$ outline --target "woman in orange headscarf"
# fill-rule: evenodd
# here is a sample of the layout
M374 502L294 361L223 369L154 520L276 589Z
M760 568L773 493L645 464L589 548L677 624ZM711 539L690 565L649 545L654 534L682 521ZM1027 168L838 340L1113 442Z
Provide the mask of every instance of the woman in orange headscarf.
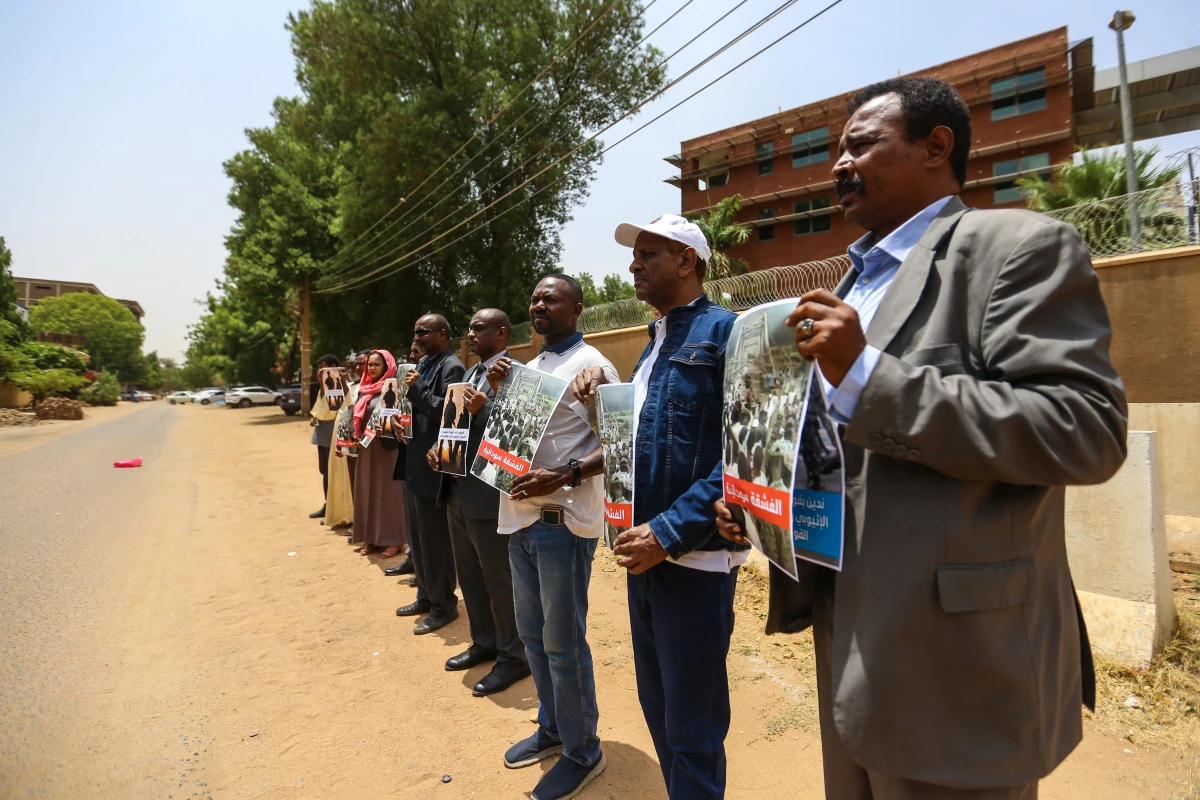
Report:
M369 422L379 406L385 380L396 376L396 360L387 350L372 350L368 357L353 414L355 434L362 446L359 450L354 486L354 514L353 543L363 543L358 552L363 555L373 554L378 548L384 548L378 557L389 559L399 554L407 543L404 486L391 478L399 442L369 429Z

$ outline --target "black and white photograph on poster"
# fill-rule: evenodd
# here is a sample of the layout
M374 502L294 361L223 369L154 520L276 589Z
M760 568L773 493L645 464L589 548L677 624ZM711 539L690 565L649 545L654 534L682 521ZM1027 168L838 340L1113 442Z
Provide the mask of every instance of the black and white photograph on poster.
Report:
M407 389L406 376L409 371L416 368L416 364L398 364L395 378L399 391L399 400L397 406L397 412L392 422L392 428L397 438L406 440L412 437L412 403L407 397Z
M472 474L507 495L514 478L529 471L550 419L568 386L567 381L519 364L513 364L510 373L496 396L478 453L471 467Z
M342 407L338 412L335 422L335 429L336 445L340 448L351 448L357 446L354 431L353 411L357 398L357 390L352 384L348 389L346 400Z
M437 453L440 472L463 477L467 474L466 453L468 448L470 417L465 391L472 386L468 383L456 383L448 385L445 397L442 423L437 444Z
M388 378L383 381L378 408L382 424L380 435L394 439L403 438L396 429L398 427L396 420L399 413L399 406L403 396L402 392L407 388L398 382L396 378Z
M634 389L631 383L603 384L598 390L597 413L605 480L604 523L604 541L611 551L618 535L632 526L634 482L633 478L634 404Z
M793 494L793 541L796 557L841 571L844 545L844 462L841 444L834 422L828 415L826 401L818 377L814 375L815 391L811 392L805 413Z
M342 408L345 398L345 373L343 369L338 367L329 367L320 369L318 379L324 396L330 411L337 412Z
M793 578L798 578L793 539L793 488L800 431L811 384L812 368L796 351L794 330L786 325L787 317L796 306L795 298L757 306L743 313L734 324L727 348L724 398L723 488L726 505L753 544L769 559Z

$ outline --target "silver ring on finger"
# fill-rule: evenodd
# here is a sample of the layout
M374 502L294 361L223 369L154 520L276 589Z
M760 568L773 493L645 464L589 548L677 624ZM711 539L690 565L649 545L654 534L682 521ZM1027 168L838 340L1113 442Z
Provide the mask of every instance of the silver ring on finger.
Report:
M804 337L805 338L809 338L813 335L815 322L812 318L806 318L801 323L800 330Z

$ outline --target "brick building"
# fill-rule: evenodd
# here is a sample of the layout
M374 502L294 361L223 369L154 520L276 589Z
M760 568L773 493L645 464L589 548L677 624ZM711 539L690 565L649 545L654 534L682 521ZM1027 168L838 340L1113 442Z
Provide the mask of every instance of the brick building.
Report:
M42 300L48 297L55 297L74 292L81 292L104 296L102 292L93 284L87 283L18 277L14 277L18 303L28 309L34 307ZM140 324L145 314L139 302L133 300L117 299L117 301L130 310Z
M863 232L845 221L834 193L830 170L837 156L837 140L848 117L847 108L854 91L681 142L681 154L665 160L680 169L680 176L667 181L680 188L683 213L702 210L735 193L744 198L739 221L756 226L747 244L728 250L729 255L747 260L753 269L800 263L842 254ZM1018 206L1022 200L1014 179L1029 174L1049 175L1051 165L1071 159L1075 146L1074 111L1091 103L1092 70L1090 39L1071 47L1065 27L914 73L950 82L970 106L974 141L962 198L969 205L980 208ZM1084 82L1087 90L1073 93L1074 83Z

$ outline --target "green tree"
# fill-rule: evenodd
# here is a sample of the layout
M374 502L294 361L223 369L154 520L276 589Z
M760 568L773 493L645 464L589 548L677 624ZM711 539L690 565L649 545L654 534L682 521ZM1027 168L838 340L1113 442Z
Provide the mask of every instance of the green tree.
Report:
M130 310L114 299L102 296L79 292L44 299L30 311L30 323L35 332L52 332L81 335L86 340L83 348L91 357L90 368L113 370L122 381L137 381L143 377L145 366L141 348L144 337L144 330Z
M0 237L0 320L6 321L15 327L16 335L22 338L27 337L28 333L26 322L16 308L17 294L14 280L11 272L12 254L5 242L4 237Z
M87 382L86 378L68 369L52 369L37 371L21 372L9 376L9 381L33 395L35 406L44 399L48 397L70 394Z
M78 352L53 344L33 341L20 344L20 351L29 358L33 368L45 370L52 369L66 369L79 374L86 372L88 365Z
M79 400L94 406L115 406L118 402L121 390L121 386L114 374L110 372L105 371L100 373L94 381L79 392Z
M721 200L706 212L695 212L687 215L704 233L712 253L707 265L706 280L713 280L747 273L749 269L748 263L741 259L729 257L724 251L728 249L745 243L750 236L751 226L736 222L736 216L742 208L742 195L734 195Z
M272 385L282 382L278 373L277 354L285 347L279 330L263 319L245 293L228 288L220 295L209 294L205 302L206 311L197 323L189 328L188 365L199 365L209 376L218 375L226 384L257 383Z
M593 276L589 273L584 272L579 274L577 278L583 290L585 307L590 307L602 304L635 297L635 290L633 285L615 274L606 275L602 287L597 287Z

